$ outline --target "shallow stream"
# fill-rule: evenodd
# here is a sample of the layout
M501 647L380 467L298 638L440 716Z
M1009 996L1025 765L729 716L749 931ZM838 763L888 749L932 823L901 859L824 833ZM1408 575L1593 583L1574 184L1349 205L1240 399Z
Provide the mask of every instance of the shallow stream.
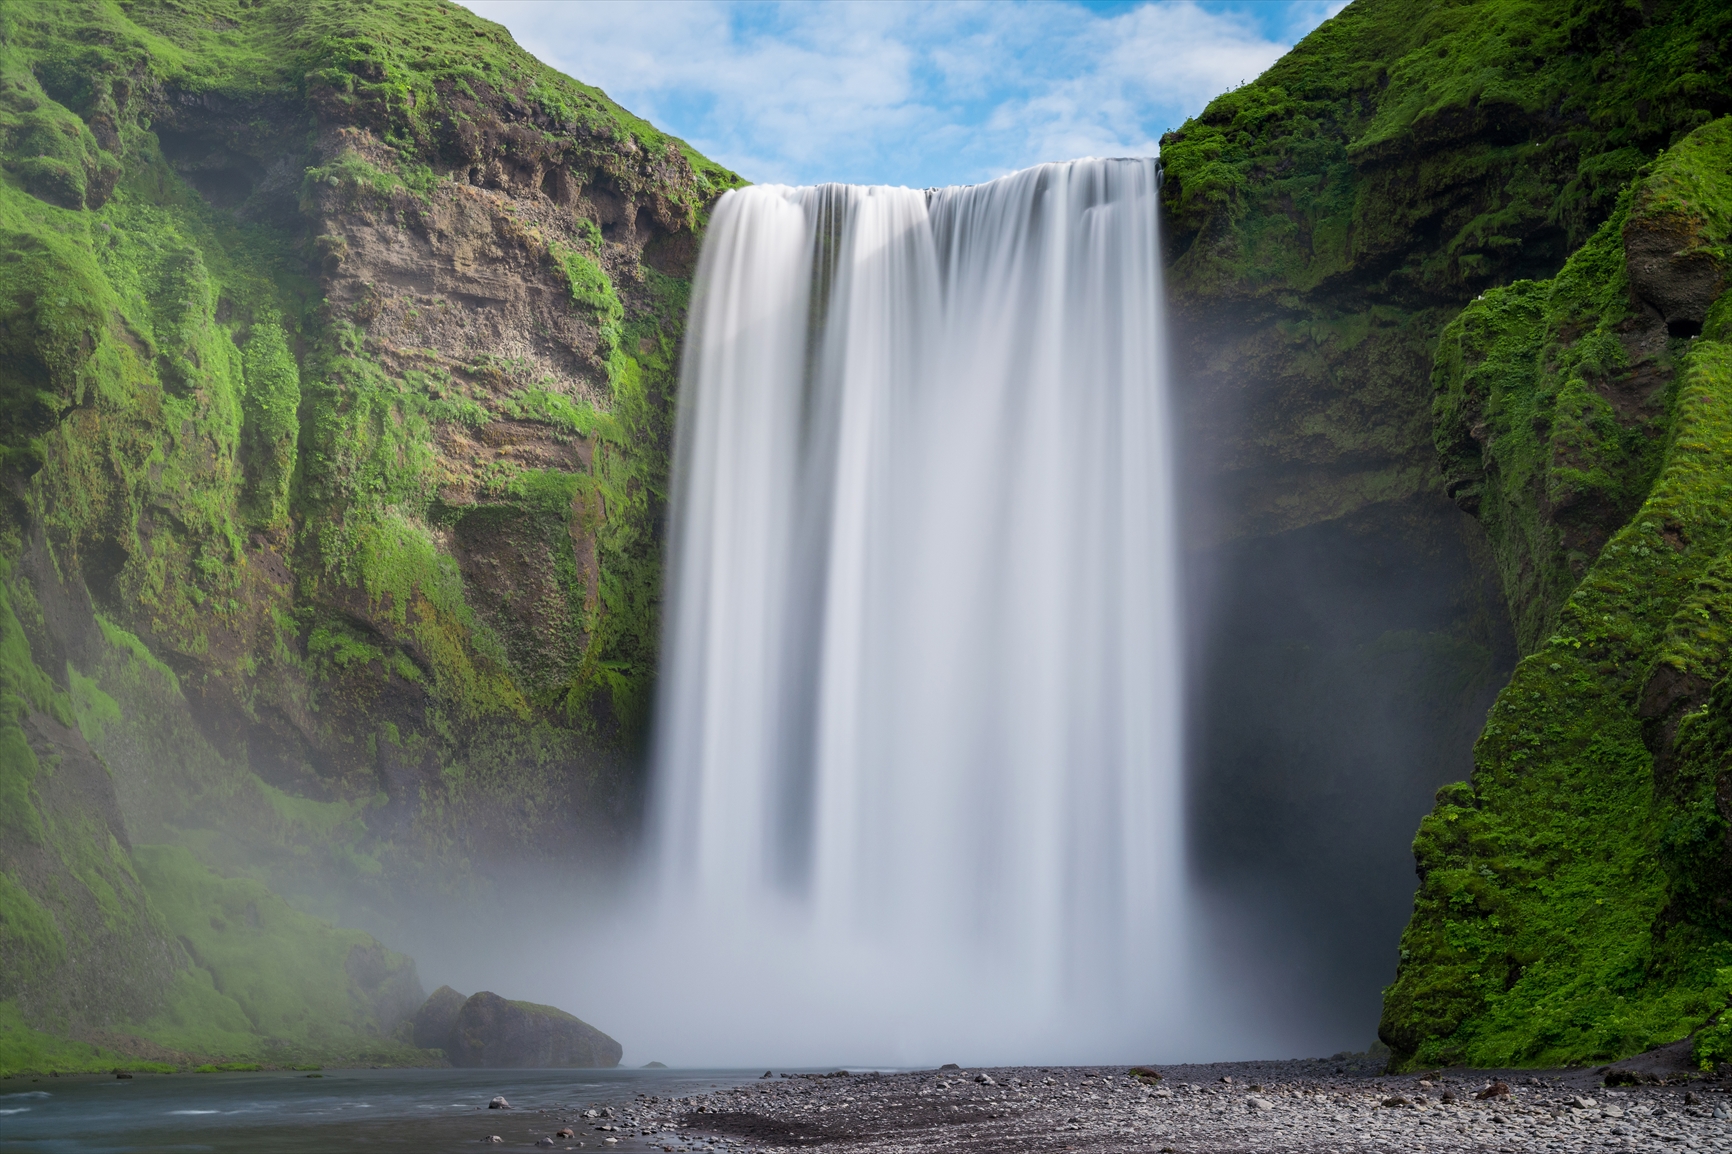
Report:
M665 1099L740 1084L754 1075L740 1071L598 1070L440 1070L326 1070L317 1077L288 1072L154 1075L12 1079L0 1083L0 1150L103 1154L139 1151L231 1152L297 1154L355 1149L422 1152L530 1148L584 1110L610 1108L616 1115L646 1094ZM595 1129L610 1120L597 1118L576 1125L577 1135L553 1147L614 1151L662 1149L624 1126L611 1133ZM486 1105L494 1095L505 1096L512 1110L489 1110ZM505 1139L500 1146L485 1143L493 1134Z

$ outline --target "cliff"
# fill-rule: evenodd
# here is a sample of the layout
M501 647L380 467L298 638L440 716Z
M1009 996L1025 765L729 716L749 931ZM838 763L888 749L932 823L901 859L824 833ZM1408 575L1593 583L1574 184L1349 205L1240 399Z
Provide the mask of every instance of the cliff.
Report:
M0 1069L71 1068L215 1058L416 1062L414 963L333 917L386 930L418 897L484 897L512 870L605 861L634 821L640 746L654 676L662 507L684 297L708 205L738 178L516 48L502 29L437 0L13 3L0 12ZM1375 1019L1400 1063L1589 1061L1697 1031L1732 995L1731 693L1726 678L1727 115L1732 109L1732 12L1709 0L1357 0L1256 81L1224 95L1162 143L1196 660L1194 813L1202 883L1273 930L1261 941L1322 1020ZM1697 1034L1701 1061L1728 1058L1723 1024Z
M1395 983L1384 994L1381 1032L1401 1063L1588 1061L1683 1037L1726 1001L1725 967L1726 789L1712 699L1723 651L1712 626L1716 524L1718 341L1708 306L1724 288L1722 118L1732 106L1732 13L1713 3L1358 0L1253 83L1222 97L1163 142L1185 421L1201 497L1194 520L1195 567L1215 600L1204 623L1199 822L1225 833L1237 856L1203 872L1279 889L1279 862L1310 861L1294 906L1385 943L1411 911ZM1369 888L1350 867L1389 855L1376 830L1409 828L1434 788L1471 771L1472 783L1442 789L1414 844L1422 881L1417 903ZM1392 959L1380 944L1347 961L1358 973L1386 981ZM1244 726L1248 695L1264 720ZM1489 725L1467 753L1500 684Z
M518 49L502 28L439 1L125 4L9 3L0 15L0 780L8 829L0 847L0 992L12 1045L27 1024L124 1050L230 1054L299 1041L237 992L250 962L207 937L235 901L249 927L295 914L256 879L306 908L382 924L418 894L485 894L500 868L605 857L629 821L656 652L659 544L675 362L691 265L706 206L738 178ZM362 935L315 965L353 1004L316 1004L311 1017L341 1029L327 1052L388 1041L420 1001L411 964ZM236 1038L197 1038L165 1027L189 981L237 1004Z

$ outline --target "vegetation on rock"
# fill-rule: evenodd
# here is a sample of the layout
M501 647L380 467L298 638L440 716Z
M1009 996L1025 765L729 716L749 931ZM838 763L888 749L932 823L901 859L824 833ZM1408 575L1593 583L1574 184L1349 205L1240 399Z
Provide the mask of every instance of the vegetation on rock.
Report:
M691 264L707 205L738 178L517 48L503 29L439 0L57 4L24 0L0 12L0 781L8 830L0 849L0 999L20 1024L103 1046L94 1062L131 1050L246 1058L293 1053L411 1060L383 990L414 981L406 961L284 907L260 881L321 912L383 921L418 889L485 890L489 860L573 859L603 850L631 799L656 658L659 558L675 360ZM73 1061L37 1038L0 1065Z
M1367 798L1404 781L1415 787L1414 813L1439 784L1468 770L1462 734L1484 720L1485 692L1518 657L1546 648L1565 607L1665 485L1682 387L1674 383L1715 273L1720 194L1715 167L1704 160L1732 107L1732 11L1708 0L1356 0L1259 78L1216 101L1162 142L1181 403L1198 491L1192 535L1216 589L1200 742L1202 816L1211 836L1238 828L1232 853L1251 861L1267 847L1326 863L1345 824L1340 815L1364 807L1354 829L1375 829ZM1587 746L1524 764L1520 788L1487 761L1500 721L1486 731L1474 768L1475 821L1498 823L1501 862L1528 842L1564 836L1545 805L1589 808L1631 837L1602 848L1645 863L1631 882L1594 895L1597 915L1558 957L1619 959L1657 967L1609 982L1609 960L1587 966L1610 993L1564 994L1532 968L1554 923L1535 902L1510 898L1471 922L1482 943L1436 944L1468 924L1438 904L1436 823L1468 823L1447 790L1416 844L1426 876L1382 1029L1401 1061L1538 1061L1626 1051L1684 1033L1709 1012L1713 934L1722 932L1692 913L1681 925L1707 927L1697 946L1668 930L1682 908L1669 895L1677 885L1710 892L1718 861L1703 784L1677 785L1654 734L1678 724L1673 696L1638 718L1627 760L1596 777ZM1646 639L1629 653L1616 692L1606 687L1580 699L1546 690L1547 726L1597 733L1608 711L1643 710L1656 651ZM1621 612L1668 622L1683 593L1632 573ZM1359 936L1385 934L1306 890L1287 899ZM1325 891L1363 905L1371 872L1342 867ZM1500 699L1499 711L1532 708L1529 655ZM1566 847L1526 848L1522 870L1559 871ZM1584 1026L1595 997L1618 1009L1598 1036ZM1389 657L1406 637L1414 673L1391 678ZM1450 950L1507 951L1456 971ZM1686 374L1712 374L1704 336ZM1578 814L1569 837L1585 839L1594 819ZM1618 945L1624 931L1668 937ZM1241 573L1279 569L1280 579L1249 581ZM1677 699L1699 709L1705 685Z
M1687 1035L1728 1004L1725 970L1732 965L1732 783L1714 699L1730 658L1725 578L1732 517L1732 263L1724 257L1732 202L1732 117L1699 128L1663 154L1626 194L1611 218L1554 279L1488 291L1444 331L1438 361L1438 437L1447 470L1489 531L1527 655L1499 699L1477 748L1473 783L1446 787L1414 842L1422 883L1386 1007L1383 1036L1408 1063L1549 1064L1606 1060ZM1711 289L1662 312L1654 288L1675 289L1702 252L1719 265ZM1674 276L1636 260L1655 219L1681 242L1669 246Z

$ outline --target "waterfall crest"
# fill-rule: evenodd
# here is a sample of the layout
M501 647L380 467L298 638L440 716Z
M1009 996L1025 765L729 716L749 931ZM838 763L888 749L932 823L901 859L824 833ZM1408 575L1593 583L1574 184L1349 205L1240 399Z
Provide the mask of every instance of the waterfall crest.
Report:
M971 1060L1139 1057L1172 1025L1185 934L1178 637L1155 160L1047 164L984 185L925 192L889 187L753 187L725 194L713 213L695 284L683 371L651 817L662 904L719 952L780 981L783 1047L767 1057L923 1062L969 1046ZM848 988L800 993L802 967L855 975Z

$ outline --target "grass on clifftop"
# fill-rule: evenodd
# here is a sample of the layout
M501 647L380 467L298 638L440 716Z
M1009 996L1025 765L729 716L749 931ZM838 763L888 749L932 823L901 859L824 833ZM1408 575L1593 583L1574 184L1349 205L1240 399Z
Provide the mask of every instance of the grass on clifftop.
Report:
M363 4L334 0L140 0L130 5L98 0L67 4L44 0L19 0L7 7L7 36L34 60L36 73L55 100L79 113L112 98L110 76L146 76L184 92L243 103L302 99L309 86L324 86L338 103L370 105L381 122L370 126L388 141L418 151L428 148L445 114L440 87L484 84L496 91L514 93L549 117L559 133L629 142L656 155L681 142L617 105L599 89L558 73L519 47L504 28L445 0L401 0ZM739 179L686 146L681 149L703 179L725 189Z

